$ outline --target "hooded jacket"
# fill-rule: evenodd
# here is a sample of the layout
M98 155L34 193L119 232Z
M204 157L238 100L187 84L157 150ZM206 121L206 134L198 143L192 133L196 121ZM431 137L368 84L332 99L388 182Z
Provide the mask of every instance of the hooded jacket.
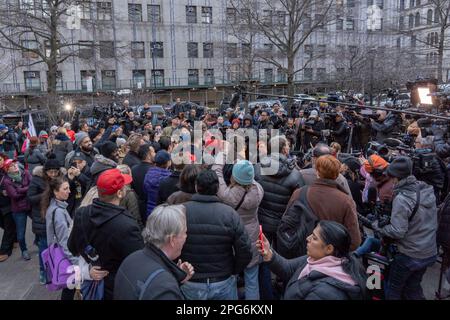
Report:
M195 272L192 279L202 279L212 277L230 276L242 272L247 266L252 258L252 254L250 241L241 219L234 209L227 205L221 202L217 196L207 195L195 194L190 201L183 204L186 208L187 228L187 238L182 251L181 257L182 261L188 261L193 265Z
M90 169L90 171L92 178L92 184L96 184L99 175L103 172L107 170L116 168L118 164L114 161L99 154L95 156L95 160Z
M136 251L126 258L121 265L117 273L115 281L114 299L119 300L138 300L141 294L142 294L142 300L184 300L184 297L180 290L181 281L188 275L182 270L172 261L158 248L151 244L147 244L144 249ZM156 276L147 288L143 294L140 289L150 275L158 269L163 269L164 271Z
M42 196L48 184L45 178L45 172L43 166L36 166L32 173L32 177L29 188L27 192L27 197L30 203L32 210L31 214L32 216L32 230L35 235L46 236L46 221L42 218L41 213L41 202ZM65 176L66 170L62 168L60 170L60 175Z
M307 276L299 279L300 272L307 266L307 256L287 260L275 252L273 252L273 259L269 262L269 266L272 272L279 276L283 282L287 283L283 298L286 300L359 300L363 299L363 291L359 286L346 283L317 271L313 271Z
M73 144L71 140L66 135L62 134L57 134L55 137L54 141L52 143L52 151L55 155L57 160L62 168L63 166L64 168L66 155L73 150Z
M378 231L383 235L394 239L400 253L412 258L421 259L427 259L437 254L436 237L437 227L438 229L436 202L433 187L428 185L422 181L418 181L413 175L401 180L395 187L390 223ZM420 205L417 212L410 222L409 219L416 203L416 188L420 188Z
M25 151L24 158L25 162L28 166L28 170L29 172L33 172L34 168L35 168L40 165L44 165L46 160L46 157L42 153L38 147L33 147L35 148L29 148Z
M21 174L23 180L19 183L13 182L11 178L6 174L3 181L3 185L6 192L8 196L11 200L11 211L14 213L24 212L28 212L31 208L30 209L30 204L27 198L27 193L31 180L31 176L27 170L24 170Z
M146 216L150 215L152 211L157 205L158 194L160 183L163 179L170 176L171 172L170 170L158 167L151 167L148 171L145 177L144 182L144 191L147 195L147 207Z
M94 199L92 205L79 208L75 214L73 229L68 241L68 248L74 256L82 255L88 262L88 257L85 255L84 250L88 241L97 251L102 269L109 271L109 275L105 279L105 300L113 299L114 280L120 265L127 256L136 251L142 249L144 245L138 224L134 218L127 212L125 208L103 202L98 199Z
M258 207L262 200L264 193L262 186L258 183L254 181L247 191L241 185L227 186L223 178L222 165L214 165L212 168L216 173L219 179L219 189L217 196L226 204L227 204L233 208L236 208L244 197L244 199L237 211L243 222L250 239L253 254L252 259L248 267L251 267L258 263L260 259L260 255L256 248L255 242L258 240L259 234Z
M258 216L260 222L265 233L276 233L282 217L291 196L294 190L304 185L303 181L299 172L295 167L294 162L287 159L286 156L276 153L271 156L262 159L261 164L255 167L255 180L260 183L264 191L264 195L259 207ZM276 169L275 173L270 169L271 165Z

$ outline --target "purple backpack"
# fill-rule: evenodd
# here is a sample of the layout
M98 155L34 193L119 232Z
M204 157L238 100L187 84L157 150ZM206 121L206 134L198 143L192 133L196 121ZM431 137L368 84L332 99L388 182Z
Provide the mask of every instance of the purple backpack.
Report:
M74 268L70 260L66 257L62 247L58 244L59 242L57 237L54 223L55 219L55 209L52 216L52 221L54 232L55 237L57 242L50 245L47 249L43 251L41 255L45 269L47 278L47 284L46 286L49 291L55 291L67 288L68 282L72 283L74 274Z

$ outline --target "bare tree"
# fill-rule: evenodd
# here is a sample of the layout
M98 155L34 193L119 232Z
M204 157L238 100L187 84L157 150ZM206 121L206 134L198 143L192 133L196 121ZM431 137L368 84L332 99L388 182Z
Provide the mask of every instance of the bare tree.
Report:
M300 66L296 66L295 60L302 46L308 39L312 33L322 27L330 21L329 13L334 1L326 0L231 0L232 7L235 8L242 20L247 19L252 29L256 31L268 41L272 44L275 50L282 54L285 59L279 59L279 55L267 54L267 52L256 52L256 57L262 61L274 65L279 70L285 73L287 78L287 92L288 96L293 96L295 92L295 75L304 69L308 62L304 63ZM288 105L288 111L289 113L293 101L289 98ZM285 60L286 64L282 62Z

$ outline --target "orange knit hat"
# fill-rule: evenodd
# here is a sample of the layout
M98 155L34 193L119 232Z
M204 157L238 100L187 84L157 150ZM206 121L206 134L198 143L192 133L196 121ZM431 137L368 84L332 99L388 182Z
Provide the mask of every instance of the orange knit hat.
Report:
M370 161L368 160L364 161L364 168L366 172L371 173L372 173L374 169L384 170L385 169L389 166L388 162L378 155L374 154L369 157Z

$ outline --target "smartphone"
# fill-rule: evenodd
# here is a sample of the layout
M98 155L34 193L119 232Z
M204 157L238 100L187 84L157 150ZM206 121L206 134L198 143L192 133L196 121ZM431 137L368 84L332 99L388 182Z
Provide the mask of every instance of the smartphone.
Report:
M264 253L264 247L263 236L262 225L259 225L259 239L261 242L261 246Z

